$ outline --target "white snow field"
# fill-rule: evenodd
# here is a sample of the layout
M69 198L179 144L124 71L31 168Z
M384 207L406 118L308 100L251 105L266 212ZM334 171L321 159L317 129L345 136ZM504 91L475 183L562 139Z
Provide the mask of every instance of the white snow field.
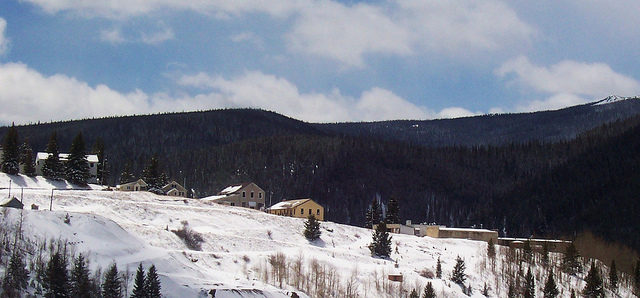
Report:
M339 293L327 293L325 297L346 297L347 293L358 293L357 297L405 297L412 289L432 283L438 297L465 297L461 288L448 280L457 256L461 256L466 262L467 284L471 285L474 297L484 297L481 293L486 282L491 297L506 297L507 284L495 277L502 272L500 260L494 274L485 260L487 243L476 241L393 235L393 251L389 261L371 257L367 246L371 241L372 230L329 222L322 222L322 235L320 240L310 244L302 235L304 220L267 214L260 211L201 202L195 199L179 199L142 192L101 191L98 185L86 190L72 190L70 185L62 182L51 183L40 177L10 176L0 173L0 197L7 198L10 179L12 184L11 194L23 199L24 211L4 207L2 220L5 225L17 222L22 212L24 234L27 238L66 239L74 246L75 252L87 254L92 270L99 266L104 269L115 261L121 273L128 268L132 276L141 261L146 267L155 263L162 281L162 292L165 297L207 297L210 290L216 289L216 297L289 297L294 290L301 297L307 297L304 292L285 283L281 286L270 273L269 257L281 252L286 258L291 272L296 259L301 259L306 278L311 276L313 264L319 265L326 276L331 275L341 285L334 288L349 289ZM201 251L190 250L171 230L181 228L184 221L204 238ZM584 286L583 280L575 277L562 279L556 273L556 280L563 297L569 295L569 286L580 291ZM442 261L443 279L425 278L419 273L426 269L434 273L438 256ZM536 294L541 297L547 270L536 266ZM388 281L387 276L391 273L404 275L402 283ZM66 188L53 191L53 212L49 210L51 188ZM624 298L632 294L622 288L618 294ZM30 210L31 203L38 205L40 210ZM70 224L64 224L67 212L71 219ZM317 297L318 293L312 292L308 296Z

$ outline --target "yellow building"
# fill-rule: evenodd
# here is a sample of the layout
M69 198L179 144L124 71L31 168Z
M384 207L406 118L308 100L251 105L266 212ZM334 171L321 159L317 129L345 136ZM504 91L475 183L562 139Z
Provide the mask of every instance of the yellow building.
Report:
M267 209L268 213L277 215L294 217L301 218L306 218L310 215L314 215L317 220L324 221L324 208L320 205L314 201L310 199L297 199L293 200L288 200L280 202L274 205Z

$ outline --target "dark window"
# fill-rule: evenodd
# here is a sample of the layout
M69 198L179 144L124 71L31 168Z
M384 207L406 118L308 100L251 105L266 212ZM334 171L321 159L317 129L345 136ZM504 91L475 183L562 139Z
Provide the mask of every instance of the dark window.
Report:
M312 209L309 209L309 215L313 214L312 213Z
M254 198L254 192L252 191L250 195L251 198Z
M320 209L317 209L317 215L320 215Z
M246 207L246 202L242 202L242 207Z
M246 197L246 193L244 190L242 193L242 197Z
M262 193L260 192L257 194L259 195L258 198L262 198Z
M301 215L304 215L304 210L302 207L300 213L301 211Z
M234 204L232 201L231 206L235 206L235 202Z

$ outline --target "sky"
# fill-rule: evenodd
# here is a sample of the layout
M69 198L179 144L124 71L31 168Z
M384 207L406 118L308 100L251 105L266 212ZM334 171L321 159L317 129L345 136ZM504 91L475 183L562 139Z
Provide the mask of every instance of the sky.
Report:
M482 114L524 112L554 109L595 101L609 95L640 96L640 1L552 0L531 1L351 0L102 0L2 0L0 5L0 123L22 124L109 116L233 108L260 108L309 122L329 122L451 118Z

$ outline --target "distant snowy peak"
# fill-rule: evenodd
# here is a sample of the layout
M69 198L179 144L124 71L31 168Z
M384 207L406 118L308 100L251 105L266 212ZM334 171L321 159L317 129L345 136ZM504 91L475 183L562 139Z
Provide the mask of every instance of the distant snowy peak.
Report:
M633 97L624 97L616 95L611 95L607 97L592 104L593 106L598 105L608 104L611 103L618 102L630 99L637 99L638 97L639 96Z

